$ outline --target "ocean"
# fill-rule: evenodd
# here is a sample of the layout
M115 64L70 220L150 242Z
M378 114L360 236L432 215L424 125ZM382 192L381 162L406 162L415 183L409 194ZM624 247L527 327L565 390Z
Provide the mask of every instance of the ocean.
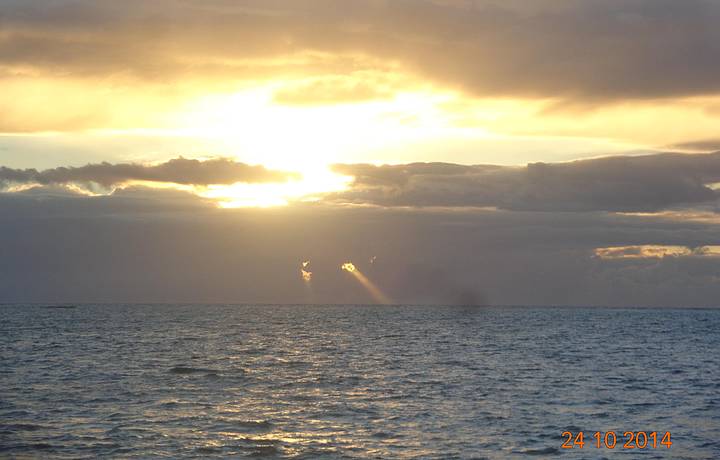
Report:
M0 305L0 458L243 458L247 457L315 459L352 458L484 459L579 458L720 459L720 309L648 309L496 307L482 308L408 306L118 305L79 305L66 308L44 305ZM623 432L670 433L671 446L623 448ZM584 447L562 448L565 431L584 434ZM595 446L594 432L617 434L617 446Z

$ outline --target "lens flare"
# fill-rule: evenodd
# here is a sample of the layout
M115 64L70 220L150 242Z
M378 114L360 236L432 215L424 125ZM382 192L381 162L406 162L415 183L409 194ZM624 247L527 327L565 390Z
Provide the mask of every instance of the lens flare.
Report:
M346 262L341 265L341 269L353 275L368 292L372 296L374 300L381 304L393 304L392 300L388 297L373 283L351 262Z
M347 263L342 264L341 269L349 272L352 273L356 271L356 267L351 262L347 262Z
M312 276L313 274L311 270L310 272L309 266L310 262L309 261L305 261L300 265L302 265L300 269L301 275L302 278L305 283L310 283L312 280Z

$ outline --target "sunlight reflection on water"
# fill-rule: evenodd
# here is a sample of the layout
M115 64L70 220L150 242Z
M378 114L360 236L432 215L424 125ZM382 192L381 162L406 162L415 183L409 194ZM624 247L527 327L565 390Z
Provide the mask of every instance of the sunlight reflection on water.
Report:
M577 309L324 306L88 306L71 309L49 309L36 306L0 306L2 354L0 408L0 456L93 458L99 456L144 457L153 456L324 458L535 458L563 453L563 458L599 457L718 458L720 453L720 353L720 310ZM619 451L560 451L562 430L671 430L675 444L671 450Z

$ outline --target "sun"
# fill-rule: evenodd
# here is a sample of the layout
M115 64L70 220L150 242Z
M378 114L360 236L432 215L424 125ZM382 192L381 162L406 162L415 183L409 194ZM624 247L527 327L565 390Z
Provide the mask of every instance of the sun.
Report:
M280 183L254 184L238 183L231 185L212 185L196 191L199 196L215 200L220 207L224 208L284 206L297 201L309 202L317 201L321 195L334 192L339 192L348 188L352 178L334 173L326 167L319 166L301 171L302 179Z
M210 186L197 191L198 195L215 200L223 207L270 206L285 205L292 202L312 200L323 194L345 190L353 179L332 172L330 165L338 163L364 162L379 163L390 152L410 151L412 146L430 139L455 138L460 135L441 108L452 96L428 90L398 92L384 99L334 103L289 105L278 101L276 95L288 82L267 82L232 93L203 96L189 103L174 116L172 133L191 139L203 139L212 151L229 152L239 161L275 169L300 173L301 179L282 183L260 184L237 184L226 186Z
M202 97L187 105L174 119L173 124L186 135L211 139L236 152L243 160L273 167L286 167L302 168L311 165L324 165L368 157L369 152L380 152L392 147L450 132L449 122L439 107L448 100L448 95L429 92L401 92L383 100L300 105L286 105L275 100L274 94L283 86L277 83L250 88L231 94L222 94Z

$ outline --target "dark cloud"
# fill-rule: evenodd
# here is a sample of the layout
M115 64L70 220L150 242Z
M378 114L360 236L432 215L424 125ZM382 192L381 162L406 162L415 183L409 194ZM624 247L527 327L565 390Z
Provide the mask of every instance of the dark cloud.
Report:
M33 188L13 193L0 193L0 212L4 213L6 222L18 219L28 219L32 220L48 218L88 219L105 218L109 216L123 216L130 219L139 216L151 216L155 218L171 215L176 216L193 215L199 212L208 214L216 209L215 203L188 192L174 190L135 186L115 190L112 194L92 196L78 193L65 187L53 185Z
M703 155L665 154L609 157L555 164L532 163L524 167L508 167L481 165L470 166L439 163L418 163L403 165L335 165L336 171L356 177L349 191L329 196L329 200L386 206L461 206L491 207L520 211L611 211L640 212L655 211L673 207L711 203L718 198L718 193L709 186L720 181L720 152Z
M309 294L297 268L302 260L312 259L314 303L373 303L373 298L338 266L350 260L389 297L401 303L522 305L715 305L720 297L720 257L696 256L643 259L604 259L593 255L596 248L638 245L677 245L695 247L720 244L719 222L700 222L662 217L583 213L521 212L470 210L422 210L366 208L338 208L320 204L273 209L217 210L186 194L140 188L132 193L102 197L45 196L14 194L0 194L0 301L238 302L307 303ZM369 257L378 256L372 265Z
M375 1L298 0L192 1L162 0L148 2L133 0L122 2L23 0L4 0L0 5L0 65L68 76L96 75L137 77L164 80L194 76L236 78L250 77L246 59L294 56L306 51L343 55L363 55L394 63L440 82L463 89L475 95L536 97L583 101L605 101L690 96L720 92L720 28L720 3L710 0L590 0L581 2L538 0L444 2L423 0Z
M530 163L525 168L489 165L465 165L442 163L416 163L396 165L341 164L333 167L336 172L355 177L347 191L326 194L322 198L325 203L374 205L390 207L485 207L516 211L573 212L609 211L614 212L647 212L703 206L715 206L719 195L714 184L720 183L720 152L710 154L662 154L608 157L563 163ZM252 166L227 159L215 159L203 161L179 158L155 165L98 163L79 167L60 167L47 170L0 168L0 185L23 184L57 185L72 184L109 189L116 185L132 181L160 182L190 185L229 184L240 182L281 182L295 178L297 174L270 170L260 166Z
M220 158L203 161L179 157L157 165L99 163L78 167L60 167L39 171L35 169L14 169L0 166L0 185L34 183L43 185L77 183L83 184L92 183L105 187L109 187L129 181L146 181L190 185L229 184L240 182L283 182L296 177L296 174L269 170L262 166L245 164L229 159Z
M696 255L675 257L666 257L658 259L635 259L631 258L599 261L592 265L593 280L586 282L588 296L595 298L599 304L612 305L704 306L717 307L719 303L711 298L720 293L717 288L720 277L720 257L704 257ZM613 285L612 289L606 288Z

